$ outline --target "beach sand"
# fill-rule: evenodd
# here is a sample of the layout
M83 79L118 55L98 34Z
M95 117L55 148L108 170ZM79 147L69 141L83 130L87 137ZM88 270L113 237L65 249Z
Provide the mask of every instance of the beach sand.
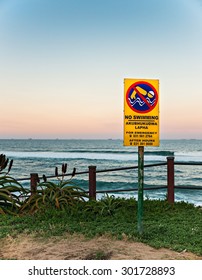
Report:
M72 235L67 234L65 237L52 237L48 239L42 239L27 235L22 235L14 238L10 236L0 240L0 259L32 260L75 260L100 259L123 260L198 260L202 260L202 256L197 256L185 250L182 252L176 252L165 248L155 249L142 243L129 241L123 237L123 240L115 240L108 236L103 236L90 239L86 239L84 236L76 234Z

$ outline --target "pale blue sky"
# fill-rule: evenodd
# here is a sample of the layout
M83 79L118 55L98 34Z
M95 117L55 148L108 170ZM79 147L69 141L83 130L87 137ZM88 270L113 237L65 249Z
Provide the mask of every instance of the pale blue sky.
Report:
M202 1L195 0L48 0L0 0L0 91L1 97L0 124L0 138L14 137L21 138L123 138L123 78L160 79L160 125L161 138L202 138L202 92L201 88L202 68Z

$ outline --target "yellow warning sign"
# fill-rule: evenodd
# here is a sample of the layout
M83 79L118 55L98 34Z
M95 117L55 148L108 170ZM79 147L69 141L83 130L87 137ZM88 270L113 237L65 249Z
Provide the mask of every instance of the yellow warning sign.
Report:
M137 79L124 79L124 146L159 146L159 80Z

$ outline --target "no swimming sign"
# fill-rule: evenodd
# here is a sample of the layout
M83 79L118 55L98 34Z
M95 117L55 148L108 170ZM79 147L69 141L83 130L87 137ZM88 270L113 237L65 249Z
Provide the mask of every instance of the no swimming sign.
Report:
M159 80L135 79L124 79L124 146L159 146Z

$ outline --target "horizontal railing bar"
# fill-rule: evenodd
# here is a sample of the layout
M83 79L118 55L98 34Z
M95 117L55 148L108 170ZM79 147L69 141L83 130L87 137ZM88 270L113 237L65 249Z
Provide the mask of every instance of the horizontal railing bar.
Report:
M109 172L116 171L127 170L136 169L139 167L137 166L132 166L130 167L126 167L118 168L110 169L96 170L96 173L100 173Z
M174 186L175 189L183 189L196 190L202 190L202 187L198 186L200 187L196 186L193 187L189 186L191 187L187 186Z
M52 178L63 177L72 176L72 171L71 173L65 174L60 174L57 176L54 175L46 176L47 179ZM81 172L75 172L74 176L78 175L87 174L90 172L88 171L83 171ZM39 177L39 179L43 179L43 177Z
M190 166L195 165L193 166L200 165L198 166L202 165L202 162L185 162L175 161L174 164L177 165L189 165Z
M45 176L47 179L61 177L71 176L72 175L72 171L71 173L65 174L59 174L58 176L54 175ZM76 175L87 174L90 172L88 171L85 171L81 172L76 172L75 175L76 177ZM22 178L16 179L18 181L23 181L30 180L30 177L26 178ZM37 178L42 179L43 179L43 176L41 176Z
M110 169L96 170L96 173L101 173L114 171L127 170L134 169L138 169L138 166L133 166L129 167L122 167L118 168ZM144 165L144 167L153 167L167 165L167 162L162 163L152 164Z
M143 166L145 167L151 167L162 166L167 165L167 162L163 162L163 163L149 164Z

